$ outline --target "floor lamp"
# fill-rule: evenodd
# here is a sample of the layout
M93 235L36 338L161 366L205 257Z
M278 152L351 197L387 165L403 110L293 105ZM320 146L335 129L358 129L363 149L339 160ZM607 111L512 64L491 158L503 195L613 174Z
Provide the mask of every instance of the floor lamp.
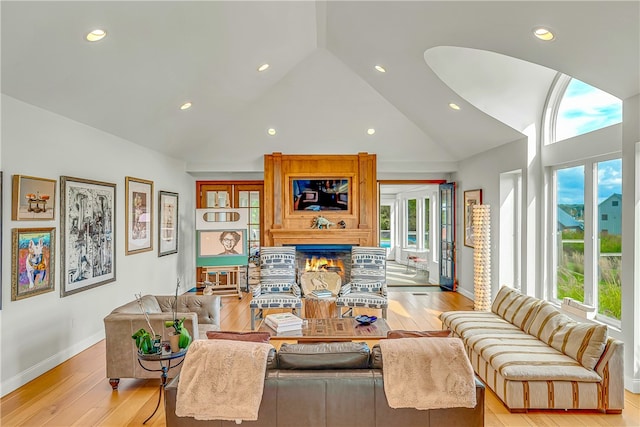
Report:
M472 209L472 222L474 237L474 310L479 311L490 311L491 305L491 271L490 224L490 205L475 205Z

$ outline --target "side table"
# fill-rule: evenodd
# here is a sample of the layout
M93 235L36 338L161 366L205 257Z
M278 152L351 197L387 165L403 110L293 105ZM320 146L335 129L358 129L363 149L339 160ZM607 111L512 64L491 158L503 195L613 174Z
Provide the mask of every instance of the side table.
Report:
M143 423L144 424L152 418L158 410L162 396L162 393L166 385L168 372L172 367L176 367L182 364L188 349L181 349L180 351L167 354L158 353L152 354L143 354L138 351L138 362L141 367L147 371L152 372L161 372L161 384L159 390L158 400L155 408L153 412ZM142 361L158 362L160 365L160 369L150 369L143 365ZM172 361L177 359L180 359L177 364L172 365Z
M339 317L336 303L337 297L319 298L311 294L304 296L304 308L305 318L314 318L318 319L335 318Z

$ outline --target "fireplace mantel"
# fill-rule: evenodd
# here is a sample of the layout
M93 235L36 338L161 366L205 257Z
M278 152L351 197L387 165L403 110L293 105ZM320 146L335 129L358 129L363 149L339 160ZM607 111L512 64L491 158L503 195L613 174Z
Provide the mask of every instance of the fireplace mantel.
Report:
M372 229L275 229L268 230L274 246L278 246L304 244L339 244L367 246L372 239Z
M333 155L329 154L317 155L287 155L276 152L264 156L264 199L262 208L263 238L261 243L265 246L276 246L306 244L340 244L366 246L377 246L379 242L378 232L379 212L375 154L361 153L354 155ZM319 179L344 177L349 178L349 209L343 210L298 211L294 210L293 179ZM311 229L312 220L319 215L334 223L342 223L346 228Z

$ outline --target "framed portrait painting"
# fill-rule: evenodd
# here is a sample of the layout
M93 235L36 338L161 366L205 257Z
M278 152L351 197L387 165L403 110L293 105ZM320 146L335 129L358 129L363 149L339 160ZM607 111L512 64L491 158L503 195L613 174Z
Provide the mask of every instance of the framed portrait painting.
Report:
M473 190L465 191L464 192L464 245L470 247L475 247L474 240L474 233L472 221L472 209L474 205L482 204L482 190L480 189Z
M176 253L178 252L178 193L163 191L159 191L158 206L159 217L158 220L158 256L163 256Z
M54 291L55 257L55 228L18 228L12 230L12 301Z
M115 221L116 203L116 184L63 176L60 178L61 196L61 263L61 296L64 297L111 282L116 280L115 269L116 225Z
M53 220L55 217L55 210L56 202L55 198L56 180L20 175L13 175L12 208L12 220Z
M126 226L125 235L125 254L129 255L153 250L153 181L130 177L125 177L125 222Z

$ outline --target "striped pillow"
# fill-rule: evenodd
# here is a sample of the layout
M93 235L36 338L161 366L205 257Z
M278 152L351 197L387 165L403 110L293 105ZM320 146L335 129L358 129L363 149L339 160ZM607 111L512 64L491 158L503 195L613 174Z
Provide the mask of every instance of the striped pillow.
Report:
M590 370L594 369L604 350L607 339L607 326L603 325L587 323L578 323L558 311L554 306L547 302L543 302L531 324L528 332L558 350L578 361L581 365Z
M541 300L533 297L521 294L520 292L507 286L503 286L499 291L492 305L492 312L493 312L523 330L527 328L534 317L541 304Z

